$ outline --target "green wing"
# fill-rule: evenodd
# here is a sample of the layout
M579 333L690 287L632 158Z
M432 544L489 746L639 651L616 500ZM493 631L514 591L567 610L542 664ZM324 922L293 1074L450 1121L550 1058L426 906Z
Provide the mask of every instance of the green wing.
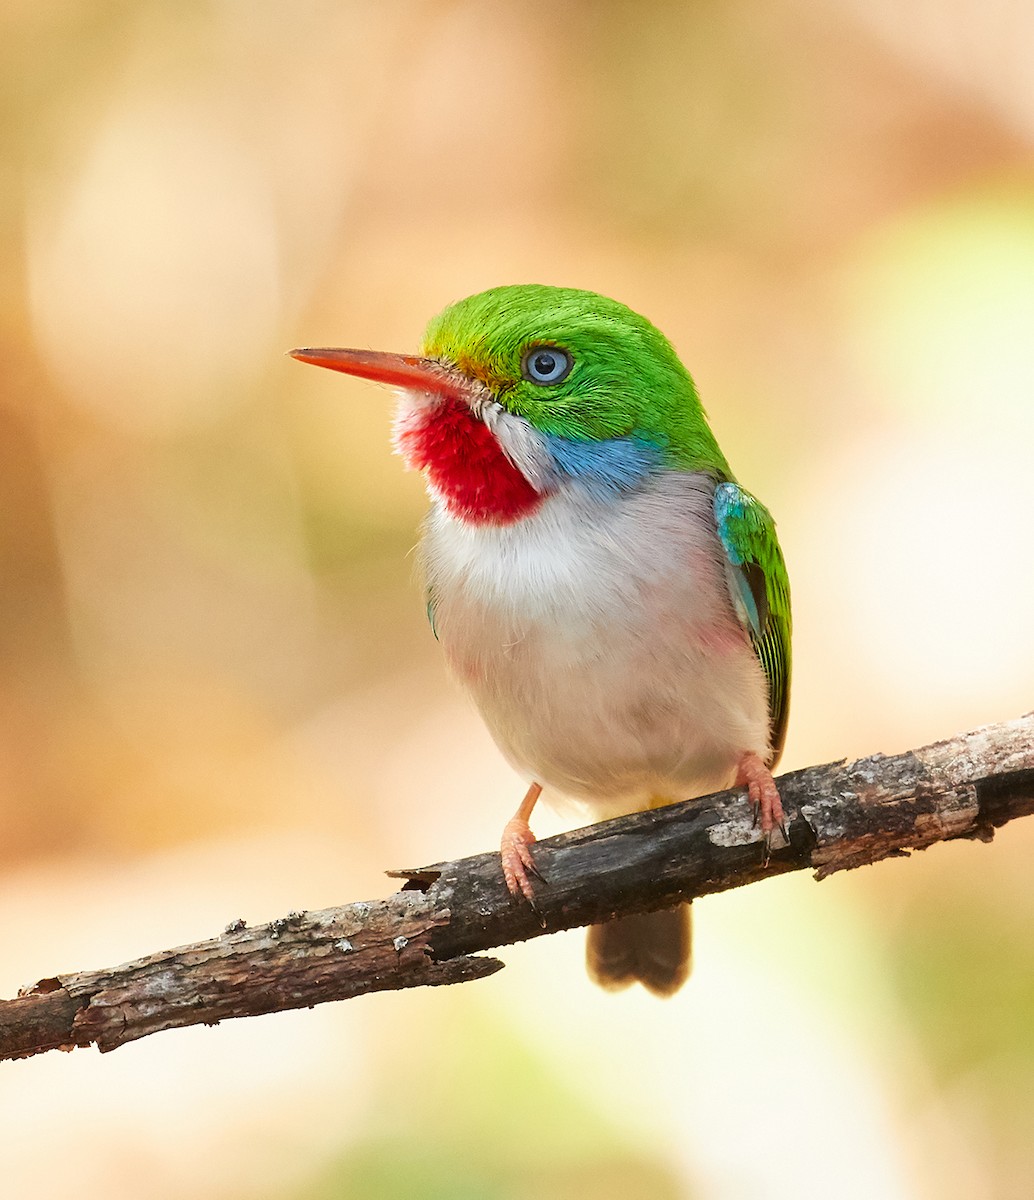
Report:
M791 614L788 578L773 519L765 507L748 492L733 482L722 482L716 487L713 504L717 529L726 560L726 572L734 607L749 635L768 682L772 760L773 767L784 746L788 714L791 671Z

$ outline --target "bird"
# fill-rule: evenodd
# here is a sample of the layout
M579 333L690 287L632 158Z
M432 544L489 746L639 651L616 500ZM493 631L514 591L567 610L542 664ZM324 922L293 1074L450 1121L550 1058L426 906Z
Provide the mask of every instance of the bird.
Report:
M501 867L509 893L532 904L542 880L536 871L530 817L541 794L561 805L573 803L598 820L744 786L767 851L776 828L785 833L783 808L772 772L784 747L791 673L791 610L786 567L769 510L736 480L708 422L691 375L664 334L632 308L592 291L539 284L515 284L480 292L447 307L429 322L418 355L338 348L292 349L294 359L395 387L394 445L407 466L422 472L431 502L419 544L430 622L451 672L474 701L497 746L529 788L500 837ZM688 977L691 961L690 907L684 904L590 926L585 960L591 980L612 991L639 982L657 996L673 995Z

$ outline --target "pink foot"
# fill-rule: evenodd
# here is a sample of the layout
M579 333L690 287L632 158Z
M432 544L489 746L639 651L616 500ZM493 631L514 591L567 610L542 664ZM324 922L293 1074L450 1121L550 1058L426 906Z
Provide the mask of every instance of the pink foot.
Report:
M754 812L754 823L760 825L764 838L766 864L770 851L773 828L779 828L784 840L788 842L784 823L785 817L780 797L772 773L756 753L747 752L740 759L737 770L736 786L745 786Z
M502 866L506 884L510 893L515 896L522 894L529 902L533 902L534 892L528 875L529 871L537 874L530 847L536 840L526 820L518 815L510 820L504 828L501 840L501 854Z

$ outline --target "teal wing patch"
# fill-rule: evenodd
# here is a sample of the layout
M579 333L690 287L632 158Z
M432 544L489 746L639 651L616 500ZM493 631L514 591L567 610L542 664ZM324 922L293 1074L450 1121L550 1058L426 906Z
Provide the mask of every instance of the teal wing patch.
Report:
M774 766L783 748L787 725L791 671L791 614L788 578L773 519L765 507L748 492L732 482L722 482L716 487L713 504L717 529L725 557L727 579L734 608L745 628L768 681L771 741Z

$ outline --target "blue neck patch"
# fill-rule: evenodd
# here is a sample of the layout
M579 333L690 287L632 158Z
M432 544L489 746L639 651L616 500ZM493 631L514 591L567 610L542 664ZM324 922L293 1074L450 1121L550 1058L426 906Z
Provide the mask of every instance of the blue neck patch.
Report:
M661 465L662 453L659 447L634 436L602 440L578 440L545 434L544 441L560 476L576 483L594 499L602 501L613 500L619 493L632 489L645 477Z

